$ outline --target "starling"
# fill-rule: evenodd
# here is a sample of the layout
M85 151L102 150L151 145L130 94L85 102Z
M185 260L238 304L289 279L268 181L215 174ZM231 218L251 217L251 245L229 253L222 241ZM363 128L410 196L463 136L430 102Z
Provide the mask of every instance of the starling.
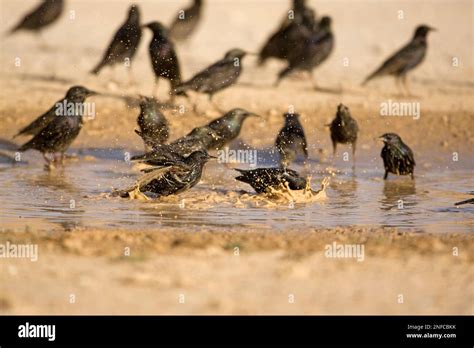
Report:
M159 78L169 79L171 86L171 94L174 94L175 89L181 82L181 76L178 58L174 48L174 45L169 38L168 30L160 23L155 21L144 26L152 30L153 34L153 38L149 46L149 51L153 69L155 74L155 88Z
M189 134L181 138L180 138L169 144L165 144L153 143L152 150L142 155L133 156L130 160L134 161L145 162L151 165L165 165L169 160L178 161L181 157L185 157L196 151L206 151L218 136L216 132L207 126L194 128Z
M195 186L200 180L204 166L211 157L206 151L198 150L186 157L178 156L176 160L171 160L164 166L151 167L143 170L146 174L139 178L133 186L125 190L119 192L120 196L125 197L129 197L131 192L150 192L160 197L181 193Z
M11 29L9 33L11 34L19 30L27 30L40 32L44 28L50 25L59 19L63 11L64 5L64 0L43 0L41 4L36 8L25 16L15 27Z
M218 137L213 139L215 140L209 145L208 149L218 149L222 148L225 144L237 138L239 134L244 121L250 116L255 116L260 117L256 114L245 110L240 108L236 108L231 110L219 118L214 120L207 125L210 128L215 131Z
M339 104L338 106L336 115L333 121L329 124L332 143L333 145L333 155L335 156L337 147L337 143L346 144L351 144L352 148L353 158L355 154L357 138L359 129L356 121L351 115L349 108L343 105L344 104Z
M79 86L75 86L70 88L67 92L66 96L55 103L50 109L27 126L21 129L14 137L14 138L20 135L36 135L48 124L57 116L57 109L59 105L63 105L69 103L83 103L86 97L88 96L87 91L84 87Z
M248 53L240 49L232 49L225 54L224 58L213 64L197 74L188 81L181 84L175 89L176 93L190 90L210 95L208 99L212 100L213 95L217 92L236 83L237 80L241 73L242 69L241 59Z
M423 61L425 57L427 49L427 35L430 31L434 31L435 29L426 25L421 25L416 28L415 33L411 41L406 45L390 57L374 72L366 78L362 85L364 85L374 78L387 75L392 75L396 77L397 86L401 78L401 80L406 90L408 91L406 77L408 71L413 69Z
M294 54L290 55L288 61L288 66L279 73L275 86L279 84L281 80L294 71L306 71L312 75L312 71L329 57L334 47L334 37L331 28L331 18L327 16L324 16L319 23L318 30L312 34L308 41L304 45L301 50L294 52Z
M397 134L391 133L386 133L379 138L385 143L381 153L384 164L385 171L384 180L386 180L389 172L398 175L410 175L413 180L414 178L414 172L415 162L413 152L402 140Z
M249 170L235 169L241 174L234 179L248 184L254 188L257 193L267 193L272 189L277 189L282 185L287 185L292 190L304 190L307 186L306 179L300 176L296 171L286 168L256 168L258 169Z
M140 129L134 131L144 140L145 146L151 147L155 144L161 144L167 142L169 135L169 128L168 123L165 117L160 111L160 107L156 99L147 97L142 97L140 101L140 113L137 119L137 123Z
M177 42L180 41L185 41L195 30L199 23L202 15L202 10L203 0L194 0L192 6L184 10L180 11L173 22L170 27L170 34L171 38Z
M286 167L298 157L298 155L303 155L306 161L308 157L308 152L306 139L304 131L299 119L300 115L296 113L285 113L284 116L285 120L285 124L278 134L275 143L275 145L280 155L280 162L282 166Z
M317 25L316 17L314 11L306 6L304 1L294 1L293 12L294 18L290 20L287 16L285 21L280 27L267 41L259 53L258 65L263 65L268 58L287 59L296 52L300 51L303 45L308 41L311 36L312 32L316 29Z
M62 161L66 151L78 135L83 125L83 108L81 107L87 97L98 93L76 85L69 90L63 102L67 103L68 107L66 112L61 113L58 107L54 114L46 114L37 119L29 126L23 129L20 133L27 134L34 134L33 138L18 149L22 152L30 149L34 149L40 151L48 164L51 162L46 155L51 152L56 160L56 153L60 153L60 160ZM74 110L72 115L67 114L70 109ZM75 108L70 108L71 104Z
M137 5L133 5L129 8L128 17L124 24L118 29L109 45L102 61L90 72L97 75L103 67L127 62L131 65L131 61L136 53L142 34L142 30L140 26L140 13Z

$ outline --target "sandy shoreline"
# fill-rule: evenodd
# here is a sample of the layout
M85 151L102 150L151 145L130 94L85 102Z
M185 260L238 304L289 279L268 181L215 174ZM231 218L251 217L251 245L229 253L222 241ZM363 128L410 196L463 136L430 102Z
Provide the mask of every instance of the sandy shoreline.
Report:
M10 259L0 272L0 314L17 314L473 314L474 297L471 291L474 278L474 237L469 234L449 234L441 235L401 233L393 229L369 228L358 227L327 230L289 231L283 234L257 230L244 232L210 230L205 228L199 231L185 232L181 229L143 232L135 231L88 230L20 233L5 232L0 234L0 244L38 244L38 262L22 259ZM365 245L363 262L353 258L329 258L325 256L326 247L334 243L338 245L354 244ZM69 303L72 295L76 303Z

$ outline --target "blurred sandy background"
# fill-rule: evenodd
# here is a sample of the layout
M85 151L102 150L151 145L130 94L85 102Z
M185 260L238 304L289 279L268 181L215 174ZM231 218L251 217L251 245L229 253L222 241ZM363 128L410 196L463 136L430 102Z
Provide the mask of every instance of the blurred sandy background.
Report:
M159 230L151 226L149 231L78 230L73 232L32 230L20 233L9 231L0 232L0 242L39 243L42 254L37 264L22 260L0 260L0 313L145 313L152 314L199 313L390 314L473 314L473 270L474 240L471 235L433 235L399 234L395 229L350 227L323 231L312 230L277 233L258 229L221 231L206 228L190 233L179 229ZM379 161L380 145L375 145L373 138L388 130L395 131L418 152L418 167L433 168L449 165L452 151L460 152L462 168L473 168L474 117L473 1L309 1L319 16L327 14L333 17L336 46L331 58L314 72L319 85L336 92L327 93L312 91L310 81L289 78L276 89L271 86L283 63L271 60L265 68L257 68L253 57L245 58L243 74L238 84L214 97L221 108L242 107L263 115L266 122L246 122L241 135L243 141L256 146L270 146L282 122L281 115L291 103L301 113L308 140L313 146L309 155L318 156L316 148L330 149L330 140L324 125L333 118L338 102L349 106L362 129L358 156L363 160ZM9 139L23 126L47 109L73 84L82 84L93 89L116 95L150 94L153 78L147 50L152 34L146 31L133 65L136 84L129 87L127 74L121 67L105 69L98 78L87 74L101 57L114 32L125 19L129 1L70 1L61 20L43 33L47 49L32 35L24 33L2 38L0 53L0 138ZM177 47L184 79L218 59L230 48L239 47L256 52L279 25L290 1L256 0L229 1L211 0L206 3L202 25L189 42ZM99 97L92 99L96 103L97 117L86 125L72 147L123 147L134 150L142 150L142 142L133 132L138 111L113 98ZM409 76L413 98L400 98L392 78L379 79L366 88L359 87L360 82L390 54L410 40L415 27L423 22L439 29L428 37L429 47L425 62ZM331 242L368 243L366 262L326 259L321 251L324 245ZM143 21L160 20L168 25L179 8L189 5L187 1L156 1L134 1L140 5ZM171 138L179 137L218 114L207 108L203 97L202 113L167 114L172 127ZM379 117L379 104L389 99L421 102L421 119ZM0 0L0 32L5 32L37 2ZM123 247L132 245L133 258L122 258ZM461 257L452 257L452 247L462 246ZM169 88L162 82L159 95L164 99ZM78 295L76 304L68 303L70 293ZM233 255L235 245L243 247L239 257ZM186 304L178 303L178 294L185 294ZM295 294L294 304L288 304L288 294ZM404 294L404 305L397 302L398 294ZM452 66L453 57L459 58L460 66ZM21 58L21 67L13 66L17 57ZM29 151L28 158L41 156ZM349 66L342 65L345 58L349 58Z

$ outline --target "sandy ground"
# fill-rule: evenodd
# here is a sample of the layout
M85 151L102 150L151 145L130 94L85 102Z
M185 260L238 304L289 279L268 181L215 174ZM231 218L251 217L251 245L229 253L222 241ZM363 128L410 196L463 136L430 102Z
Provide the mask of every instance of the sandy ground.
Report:
M205 229L189 232L178 230L140 232L136 231L120 231L80 230L67 233L0 233L0 243L38 243L38 261L10 259L0 272L0 313L73 314L292 314L472 314L474 301L472 289L474 278L474 238L469 235L445 235L403 234L391 229L347 228L328 230L288 231L284 233L249 231L222 231ZM365 260L329 258L325 256L325 247L335 242L339 244L364 244ZM458 248L458 256L453 255L453 248ZM129 250L129 256L123 256Z
M279 233L256 229L243 230L195 229L190 232L182 229L156 230L152 227L146 231L74 230L70 232L33 230L17 233L2 229L0 243L38 243L40 252L39 262L0 258L0 313L148 313L193 313L430 314L473 314L474 242L472 235L404 234L378 227L352 227L328 230L308 230ZM316 71L317 83L327 91L313 91L310 82L300 78L288 79L277 89L271 86L283 64L273 60L263 69L256 67L254 57L244 59L244 72L238 85L215 96L220 108L226 110L239 106L261 114L264 120L249 120L242 129L241 140L256 147L270 146L283 121L280 115L292 104L301 114L313 158L330 152L330 139L325 125L333 118L337 105L341 102L349 106L361 127L358 156L361 160L379 162L380 146L373 139L387 131L398 132L415 151L419 168L434 169L452 166L473 169L472 148L474 141L474 63L472 55L472 1L310 1L319 15L328 14L333 16L336 47L332 57ZM2 38L0 53L0 139L8 142L17 131L51 106L72 84L80 84L116 97L151 93L153 80L147 51L150 33L145 34L133 66L134 85L130 85L125 71L118 66L114 71L107 69L98 77L86 74L98 61L114 30L124 19L128 1L71 1L67 4L69 13L44 33L46 48L33 36L24 33ZM270 33L276 28L288 6L286 1L245 1L209 1L201 27L189 43L177 47L185 78L221 57L226 50L236 46L256 52ZM118 147L137 151L144 147L133 131L138 111L117 98L101 96L92 98L97 110L96 118L88 122L73 145L74 149ZM409 40L416 25L426 23L439 29L429 37L430 48L425 63L410 76L411 97L400 96L392 79L381 79L365 88L358 86L364 77L389 54ZM217 116L202 97L197 114L191 112L185 99L176 100L186 106L185 114L167 111L174 139ZM175 1L136 1L142 8L144 22L156 19L168 23L182 3ZM335 242L365 244L366 256L362 263L352 259L332 259L324 257L324 246ZM0 0L0 32L7 31L36 1ZM389 100L420 102L421 118L380 116L380 104ZM167 85L162 82L158 95L166 100ZM453 152L458 153L461 161L452 163ZM26 159L40 157L37 153L27 152ZM131 247L131 256L122 256L126 247ZM240 256L234 256L234 246L239 246ZM459 247L459 256L453 256L453 247ZM459 58L459 66L452 66L453 58ZM75 295L76 303L70 304L70 294ZM21 58L21 65L15 66L15 58ZM289 303L289 295L294 295L294 303ZM17 145L27 139L14 140Z

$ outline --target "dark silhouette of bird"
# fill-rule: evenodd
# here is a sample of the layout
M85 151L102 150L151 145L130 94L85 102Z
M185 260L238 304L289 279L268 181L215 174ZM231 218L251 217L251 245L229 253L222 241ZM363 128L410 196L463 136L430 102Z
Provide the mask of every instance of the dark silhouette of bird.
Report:
M66 103L83 103L85 99L88 95L89 91L83 87L79 86L72 86L67 92L65 97L59 100L47 111L36 119L31 123L20 130L14 137L14 138L21 135L36 135L48 124L57 117L58 113L58 107L60 107Z
M169 127L168 122L160 110L160 106L156 99L142 96L140 102L140 113L137 119L137 123L140 129L134 131L143 139L146 146L151 147L155 144L163 144L168 140L169 134Z
M221 117L212 121L207 125L195 128L185 136L178 139L169 144L152 143L153 150L141 155L134 156L130 159L133 161L145 162L151 165L157 165L160 163L165 163L170 160L178 160L180 156L186 156L193 152L200 150L204 151L213 150L218 150L231 141L238 137L243 123L246 118L250 116L258 116L258 115L240 108L236 108L228 112Z
M379 138L385 143L381 153L384 164L385 171L384 180L386 180L390 172L397 175L410 175L413 180L414 178L414 172L415 162L413 152L402 140L396 133L386 133Z
M307 142L303 128L299 120L300 115L296 113L284 113L285 123L283 127L279 132L275 142L275 145L280 155L280 164L285 167L294 161L300 155L304 156L304 160L307 160L308 154Z
M83 110L82 106L86 98L99 93L80 86L75 86L70 89L66 95L67 109L60 112L58 107L53 117L51 114L41 116L29 126L23 129L22 134L28 134L27 129L30 129L29 134L35 134L33 138L18 149L22 152L30 149L34 149L40 151L48 164L52 162L46 155L53 154L53 161L57 160L56 153L60 154L59 160L62 162L64 154L71 144L79 134L83 124ZM70 110L74 110L72 114L68 114ZM45 126L40 127L40 123ZM47 118L50 121L46 122Z
M297 52L301 51L302 47L307 43L312 33L316 30L318 25L314 11L306 6L305 1L294 1L291 19L288 14L285 16L285 20L276 32L272 34L260 51L259 56L258 64L262 65L270 58L286 60Z
M129 9L128 16L124 24L116 32L101 61L90 73L98 74L104 66L112 66L119 63L126 64L131 64L132 60L135 55L142 36L142 30L140 26L140 12L137 5L132 5Z
M336 115L332 122L329 125L330 129L330 133L333 146L333 155L335 156L338 143L345 144L351 144L353 156L354 157L356 149L357 138L359 129L357 122L351 115L349 108L343 104L339 104L338 106Z
M20 30L27 30L32 31L39 32L46 27L50 25L59 19L63 11L64 5L64 0L43 0L41 4L32 11L25 16L18 24L9 31L10 34L14 33Z
M220 91L236 83L242 71L242 59L248 53L240 49L232 49L225 54L224 58L213 64L197 74L189 80L177 86L175 90L177 92L195 91L201 93L208 94L210 101L216 92Z
M159 78L169 79L171 87L170 94L174 94L176 88L181 82L181 75L179 61L173 43L169 38L168 30L160 23L155 21L150 23L145 26L152 30L153 36L149 46L149 52L155 77L155 90L157 85Z
M302 177L295 171L288 168L256 168L258 169L249 170L235 169L241 174L234 179L249 184L258 193L270 193L271 189L279 189L282 185L284 186L288 185L291 190L302 190L307 187L307 183L306 179Z
M275 83L277 86L281 81L284 78L294 71L303 71L307 72L312 76L313 70L326 60L330 55L334 46L334 36L331 29L331 18L327 16L323 16L319 24L318 30L311 35L307 42L303 45L302 49L289 56L288 65L285 69L281 70Z
M217 136L211 144L210 144L208 149L220 149L226 144L238 137L243 123L249 116L253 116L260 117L260 116L252 112L239 108L235 108L226 113L222 116L210 122L207 126L216 132Z
M171 38L177 42L180 41L184 41L189 38L196 29L199 24L202 15L203 1L201 0L193 0L192 4L189 8L179 11L175 19L171 25L169 30Z
M207 126L194 128L189 134L176 140L169 144L153 143L152 150L144 154L131 157L131 161L145 162L150 165L164 165L170 161L179 161L181 157L185 157L196 151L206 151L213 143L219 137L215 131Z
M395 76L397 85L398 86L400 79L406 89L409 93L406 79L407 73L422 63L425 57L427 49L427 35L430 31L434 31L435 29L426 25L419 25L416 29L412 40L398 51L391 56L376 70L366 78L362 85L364 85L374 78L389 75Z
M134 185L118 193L122 197L129 197L132 192L150 192L159 197L181 193L195 186L200 181L204 166L212 157L205 151L200 150L192 153L186 157L181 157L177 160L171 160L164 166L151 167L143 170L145 174L137 180Z

